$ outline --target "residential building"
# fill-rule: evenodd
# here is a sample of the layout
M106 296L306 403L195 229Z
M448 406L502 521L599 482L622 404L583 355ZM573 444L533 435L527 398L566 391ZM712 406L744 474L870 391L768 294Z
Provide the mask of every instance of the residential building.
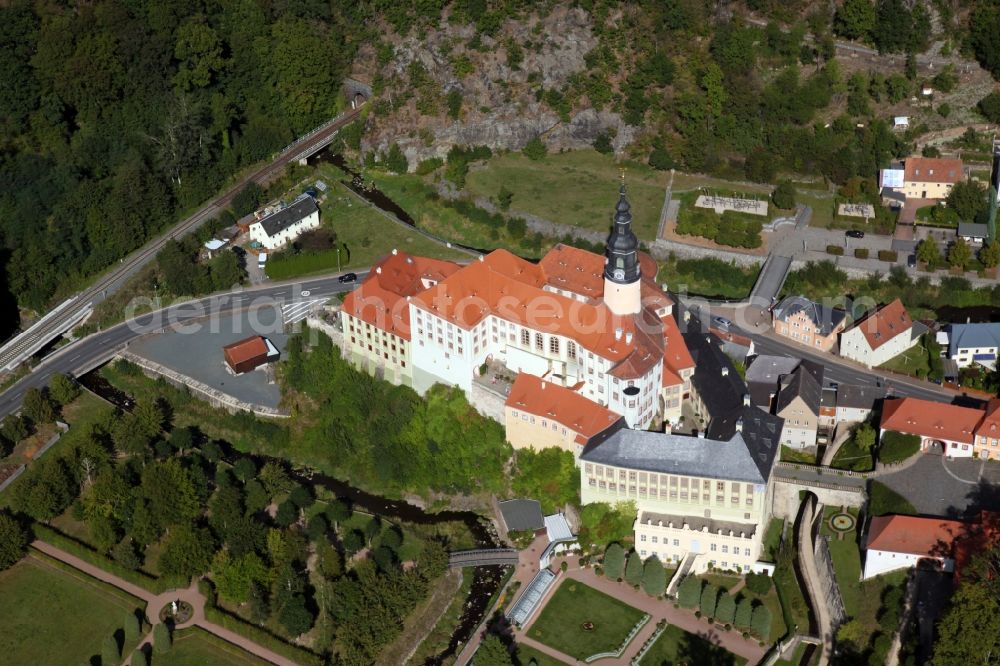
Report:
M530 448L538 450L550 447L556 447L572 452L577 457L586 445L597 438L606 437L616 430L625 427L624 418L608 409L596 404L573 389L554 384L534 375L522 372L518 374L505 404L505 426L507 439L515 449Z
M838 388L833 387L823 387L821 396L819 418L819 427L821 431L828 431L836 425Z
M545 522L539 501L531 499L511 499L498 502L499 511L505 532L515 531L520 532L530 531L540 535L545 529Z
M752 404L767 412L772 412L780 383L782 378L792 373L800 365L800 360L791 357L762 354L754 357L747 368L745 378Z
M919 343L920 337L929 330L922 323L913 321L898 297L890 303L874 310L855 323L852 327L841 334L840 345L840 356L858 361L869 368L881 365Z
M427 289L461 269L456 263L410 255L393 249L392 253L379 260L362 283L345 297L341 311L341 322L345 357L370 372L379 372L386 380L396 384L413 385L412 373L410 311L408 298Z
M863 422L867 420L878 402L885 398L885 388L844 384L839 384L836 391L836 422L848 424Z
M919 563L934 562L941 571L952 572L955 563L953 549L955 542L965 532L966 524L960 521L900 515L873 516L868 530L862 579L865 580L888 572L915 567Z
M272 251L280 248L295 239L304 232L320 226L319 209L314 198L306 193L296 198L292 203L249 224L250 240L259 244L268 250Z
M695 370L691 379L690 401L699 422L692 424L694 428L703 430L708 428L714 419L731 413L734 408L749 402L746 386L729 357L722 350L722 343L717 337L705 332L701 321L689 310L684 310L682 316L685 323L684 341L695 364Z
M755 346L753 340L748 336L738 334L728 330L713 326L709 331L714 335L722 342L722 350L733 362L746 365L748 358L754 355L755 351Z
M782 379L775 406L775 414L783 419L782 444L795 449L816 447L819 424L822 389L813 377L801 364L791 374Z
M775 333L815 349L828 352L836 344L838 335L847 325L847 315L845 311L829 307L812 301L800 295L785 297L772 311L773 326Z
M984 223L977 223L960 221L958 225L957 235L970 244L975 245L981 245L989 238L988 225Z
M677 562L691 557L691 571L698 573L712 567L743 572L758 569L763 533L769 521L773 483L771 472L780 445L781 419L745 404L715 420L705 437L622 429L581 453L581 501L585 504L596 502L636 501L638 511L634 527L636 548L643 558L655 554L664 562Z
M953 457L971 457L977 430L985 415L984 410L908 397L884 400L880 428L880 435L888 431L892 431L920 436L921 441L921 450L926 452L943 453Z
M948 324L944 331L947 349L947 357L955 362L959 368L965 368L977 364L992 370L996 368L997 355L1000 350L1000 323L968 323L964 324Z
M262 365L275 360L280 356L279 351L271 341L265 337L257 335L243 339L223 347L223 352L226 363L234 373L239 374L251 371Z
M988 402L983 412L983 416L975 431L974 454L979 458L985 460L1000 460L1000 399L993 398Z
M964 179L964 167L961 159L949 158L928 158L915 156L906 158L900 167L882 170L880 176L880 185L883 189L883 194L890 190L906 199L941 200L947 198L954 184Z

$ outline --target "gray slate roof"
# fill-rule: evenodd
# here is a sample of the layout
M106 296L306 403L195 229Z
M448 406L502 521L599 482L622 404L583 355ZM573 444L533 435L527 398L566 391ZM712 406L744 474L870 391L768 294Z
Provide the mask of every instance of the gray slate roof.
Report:
M682 335L695 363L695 369L691 381L711 417L728 413L742 405L748 388L736 370L731 359L722 351L720 340L705 329L696 315L691 313L690 318L685 324Z
M967 324L949 324L947 328L949 335L949 346L948 353L950 357L956 355L961 348L983 348L1000 347L1000 323L971 323Z
M846 318L846 312L828 307L814 302L800 295L785 297L774 309L774 318L783 321L801 312L805 314L815 325L822 335L827 336Z
M822 388L804 366L800 366L784 381L778 393L775 410L775 414L780 414L797 398L801 398L805 405L814 414L818 416L822 394Z
M523 499L513 499L499 502L501 513L508 530L526 531L536 531L544 528L545 524L540 505L537 500Z
M318 210L315 199L308 195L302 195L291 204L282 209L263 218L259 222L268 236L272 237L310 215Z
M767 480L761 473L751 455L741 433L736 433L732 439L724 441L675 434L625 429L617 432L600 445L586 448L579 458L585 462L609 465L659 473L706 477L754 483L763 483Z
M727 535L731 532L735 535L743 534L745 538L752 538L758 526L754 523L744 523L692 516L684 516L645 511L640 511L639 522L645 524L656 525L661 522L664 527L672 523L676 527L687 525L692 531L700 531L704 528L708 527L708 532L716 534L720 532Z
M964 237L969 237L988 238L988 225L984 223L963 222L959 222L957 232L958 235Z
M780 417L760 410L750 405L745 405L711 421L706 433L707 438L713 440L729 440L740 434L747 451L762 478L766 480L769 476L775 460L780 449L780 440L784 420Z
M840 384L837 389L837 407L864 409L872 409L877 400L885 399L885 389L880 387L864 386L845 384Z

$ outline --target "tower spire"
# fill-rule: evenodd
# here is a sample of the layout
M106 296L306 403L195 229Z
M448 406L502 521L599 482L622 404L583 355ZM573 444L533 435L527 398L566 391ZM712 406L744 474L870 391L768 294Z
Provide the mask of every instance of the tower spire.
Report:
M612 230L608 238L606 247L605 280L605 301L612 310L618 314L639 312L639 283L641 276L638 253L639 243L631 227L632 217L625 182L625 171L622 167L618 201L615 207Z

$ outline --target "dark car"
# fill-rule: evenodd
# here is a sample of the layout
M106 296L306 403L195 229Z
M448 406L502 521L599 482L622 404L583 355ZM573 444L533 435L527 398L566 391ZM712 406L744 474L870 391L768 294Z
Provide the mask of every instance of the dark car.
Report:
M907 266L910 268L915 268L917 264L917 257L913 254L909 254L907 260Z
M846 236L853 238L864 238L865 234L863 231L857 230L850 230L846 232Z
M341 283L349 283L357 281L357 275L354 273L346 273L343 275L339 276L338 281Z

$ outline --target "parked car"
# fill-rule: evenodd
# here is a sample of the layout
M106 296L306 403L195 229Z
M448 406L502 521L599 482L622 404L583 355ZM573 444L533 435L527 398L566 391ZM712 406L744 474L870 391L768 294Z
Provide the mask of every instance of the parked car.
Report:
M912 269L916 267L917 263L917 259L915 254L909 254L907 260L907 267Z
M724 317L718 316L713 317L713 322L720 328L727 329L733 324L730 320Z
M848 230L845 235L851 238L858 238L856 239L864 238L865 234L863 231L857 230Z
M338 281L343 284L346 283L351 283L357 281L357 275L354 273L346 273L343 275L339 276Z

